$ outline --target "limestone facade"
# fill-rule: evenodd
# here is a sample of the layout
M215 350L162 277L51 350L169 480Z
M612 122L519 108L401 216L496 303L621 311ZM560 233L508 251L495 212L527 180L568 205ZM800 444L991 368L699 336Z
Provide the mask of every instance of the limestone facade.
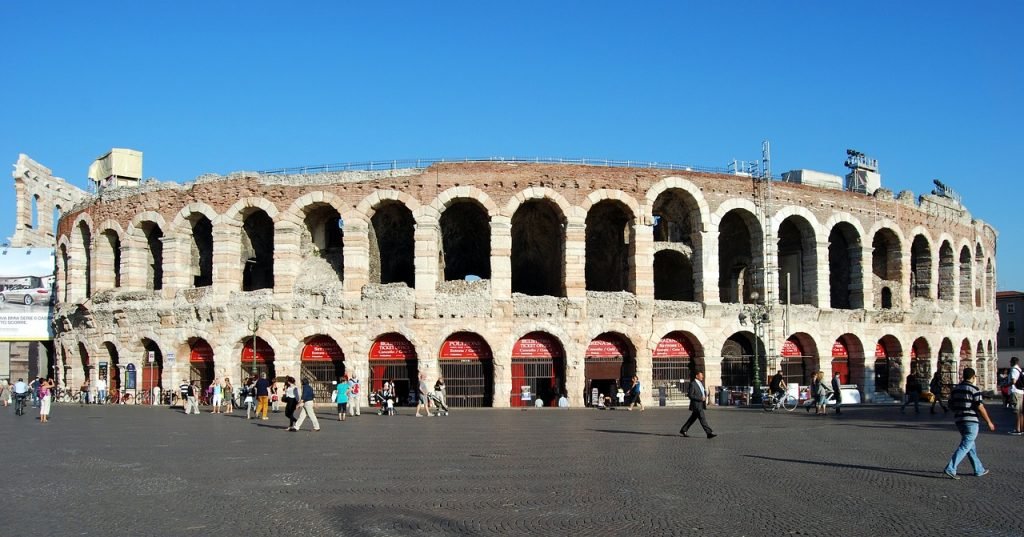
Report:
M667 377L704 370L709 386L752 384L754 334L738 318L754 291L765 297L761 266L778 266L769 346L789 356L761 358L760 379L778 365L803 384L815 369L831 374L837 341L847 355L843 381L857 385L865 401L897 394L907 372L974 365L991 388L998 321L994 303L996 231L945 198L879 191L874 196L774 182L769 215L760 217L754 183L748 177L669 170L548 164L450 163L419 169L278 176L249 173L202 177L187 185L150 181L88 197L61 216L57 234L56 359L68 385L76 385L102 361L119 374L130 364L140 370L154 356L156 381L166 389L195 373L189 359L199 347L212 354L212 374L239 382L256 338L272 351L276 375L305 375L303 353L309 343L331 341L344 353L344 370L371 378L380 340L407 340L417 355L409 364L433 381L444 370L443 348L451 337L485 342L483 406L515 405L524 375L522 338L543 341L557 357L549 360L554 392L566 392L572 406L582 405L592 377L624 364L620 374L639 376L647 405L656 402L658 384L677 394L679 385L666 379L663 338L673 339L687 349ZM595 340L620 351L618 363L596 351Z

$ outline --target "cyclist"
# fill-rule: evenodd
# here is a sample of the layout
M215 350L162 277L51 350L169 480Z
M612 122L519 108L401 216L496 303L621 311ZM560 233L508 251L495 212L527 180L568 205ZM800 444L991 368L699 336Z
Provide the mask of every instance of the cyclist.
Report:
M13 389L15 402L15 411L16 415L23 415L24 413L25 401L29 393L29 386L24 382L23 378L19 378L15 384Z
M782 398L787 390L787 385L783 376L783 372L780 368L772 378L769 384L770 390L777 400Z

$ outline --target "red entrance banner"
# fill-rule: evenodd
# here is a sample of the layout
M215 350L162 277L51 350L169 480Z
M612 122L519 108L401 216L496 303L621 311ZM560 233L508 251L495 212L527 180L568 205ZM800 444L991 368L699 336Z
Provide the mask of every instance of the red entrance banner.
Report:
M803 353L797 342L791 339L787 339L784 343L780 354L784 357L799 357L803 356Z
M273 349L263 340L257 337L256 342L256 363L268 364L274 362L275 353ZM241 363L245 365L253 364L253 344L250 339L242 349L241 358Z
M490 348L482 338L476 334L464 333L460 333L452 336L445 340L441 347L439 358L442 359L459 360L464 359L489 360L492 359Z
M660 340L653 353L652 358L657 359L691 358L696 354L692 343L682 335L669 334Z
M371 347L369 355L369 359L388 360L411 360L417 358L417 354L414 346L403 336L399 334L388 334L378 338Z
M883 359L888 357L886 351L881 342L876 343L875 355L876 359Z
M340 362L344 360L344 354L342 350L332 338L324 336L320 336L309 341L303 348L301 355L301 361L328 362Z
M844 343L840 340L836 340L833 345L832 350L832 358L846 358L849 356L848 351Z
M561 347L557 339L550 335L542 332L532 332L519 339L512 348L512 358L563 358L563 353Z
M615 336L601 335L596 338L589 344L585 354L585 358L623 358L629 354L627 345Z
M214 358L214 354L210 345L205 340L200 340L193 345L190 352L190 363L206 363L213 362Z

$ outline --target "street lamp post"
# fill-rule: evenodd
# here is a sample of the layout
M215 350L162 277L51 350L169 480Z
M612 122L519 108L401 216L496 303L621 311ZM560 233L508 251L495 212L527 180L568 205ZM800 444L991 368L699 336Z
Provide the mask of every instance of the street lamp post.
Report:
M759 302L759 293L753 292L749 295L753 303L744 305L738 317L741 326L746 326L748 321L752 326L754 335L753 350L754 354L753 391L753 403L761 403L761 387L759 345L764 333L764 326L771 322L771 306Z
M252 321L248 323L248 327L252 335L252 363L251 374L256 376L257 362L257 332L261 323L265 319L265 315L257 315L257 309L253 307L253 316Z

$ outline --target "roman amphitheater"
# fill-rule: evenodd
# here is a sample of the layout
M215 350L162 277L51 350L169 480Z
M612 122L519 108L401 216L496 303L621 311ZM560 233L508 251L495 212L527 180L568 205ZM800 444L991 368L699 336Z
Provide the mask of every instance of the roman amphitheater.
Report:
M70 387L100 375L133 390L175 386L183 379L239 378L254 370L316 379L321 397L340 373L356 374L376 388L388 377L405 390L423 372L431 385L440 374L447 379L449 402L456 406L520 406L524 389L549 407L562 393L576 407L638 375L646 404L680 404L685 383L700 369L711 388L728 388L721 403L741 402L778 367L792 383L807 384L814 371L837 372L868 402L900 397L905 375L944 371L950 383L958 368L975 366L985 388L993 388L997 314L994 306L996 230L971 216L954 197L877 189L869 194L731 173L649 166L510 161L436 162L358 171L288 171L202 176L187 184L145 180L82 192L23 155L13 172L19 200L17 231L25 242L44 234L57 251L54 370Z

